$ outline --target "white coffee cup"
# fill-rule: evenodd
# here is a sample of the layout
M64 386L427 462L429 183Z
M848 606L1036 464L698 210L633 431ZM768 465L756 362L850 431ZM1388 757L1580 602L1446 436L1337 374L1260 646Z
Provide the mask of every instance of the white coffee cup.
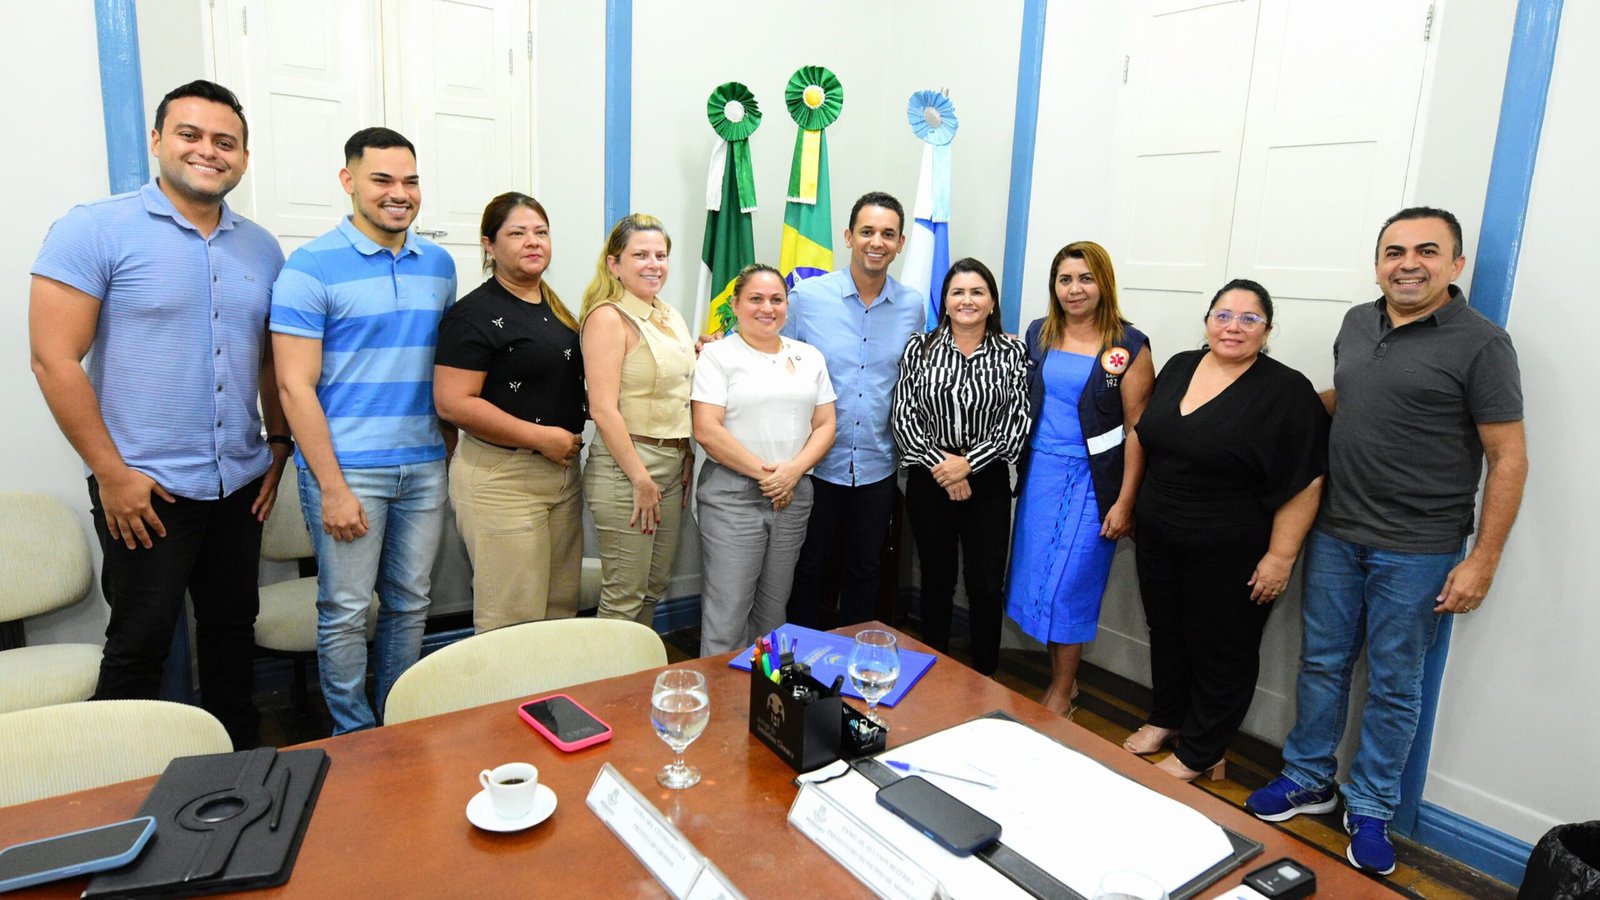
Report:
M539 774L536 766L527 763L513 762L479 772L479 781L489 794L496 815L507 821L516 821L528 815L534 806Z

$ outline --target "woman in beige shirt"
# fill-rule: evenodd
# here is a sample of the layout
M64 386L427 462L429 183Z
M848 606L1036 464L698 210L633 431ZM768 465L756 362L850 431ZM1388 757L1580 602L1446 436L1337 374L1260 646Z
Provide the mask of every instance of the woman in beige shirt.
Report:
M655 606L668 588L692 466L690 396L694 359L692 333L680 315L658 296L667 278L671 240L657 219L635 212L614 226L583 299L580 327L589 409L598 433L584 468L584 494L596 524L602 568L600 617L631 618L651 625Z

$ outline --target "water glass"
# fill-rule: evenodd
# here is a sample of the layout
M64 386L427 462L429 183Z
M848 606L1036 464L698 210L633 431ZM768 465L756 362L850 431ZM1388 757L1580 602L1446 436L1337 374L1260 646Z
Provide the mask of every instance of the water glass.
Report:
M894 635L886 631L871 629L858 632L849 658L848 669L852 685L868 704L867 717L879 725L885 724L875 712L878 702L893 689L898 679L901 668L897 641Z
M702 777L699 770L684 763L683 750L703 733L709 721L710 707L705 678L700 672L684 669L669 669L657 676L652 695L652 723L658 735L675 752L674 762L662 768L657 774L658 783L670 789L686 789L698 783Z

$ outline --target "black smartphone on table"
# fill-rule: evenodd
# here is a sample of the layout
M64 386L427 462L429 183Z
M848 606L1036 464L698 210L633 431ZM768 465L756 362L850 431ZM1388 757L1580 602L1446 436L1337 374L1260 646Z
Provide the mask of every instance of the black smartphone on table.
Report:
M949 851L959 856L967 856L998 840L1001 832L1001 825L920 776L907 776L879 789L876 795L878 803L896 814Z
M125 821L15 845L0 851L0 893L53 881L120 867L135 859L153 834L156 824L153 817L145 816Z

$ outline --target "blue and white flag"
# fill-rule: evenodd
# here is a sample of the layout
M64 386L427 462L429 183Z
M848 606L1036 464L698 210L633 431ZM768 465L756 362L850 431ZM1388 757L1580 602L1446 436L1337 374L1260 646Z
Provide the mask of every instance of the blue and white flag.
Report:
M937 91L918 91L909 98L907 113L913 131L924 144L910 234L900 277L901 282L920 291L927 301L926 331L936 327L941 313L939 292L950 265L949 226L951 203L951 144L958 125L957 115L947 95Z

